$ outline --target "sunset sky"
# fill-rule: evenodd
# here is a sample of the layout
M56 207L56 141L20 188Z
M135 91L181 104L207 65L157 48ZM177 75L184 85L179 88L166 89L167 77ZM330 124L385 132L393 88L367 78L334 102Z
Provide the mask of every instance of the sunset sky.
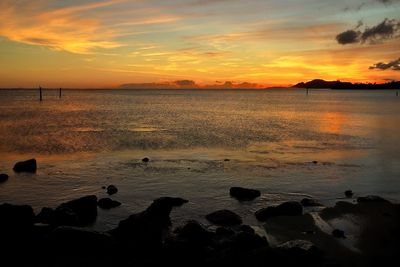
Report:
M169 84L173 86L221 85L247 87L284 86L316 78L358 82L381 82L400 79L400 0L233 0L67 0L0 0L0 87L36 87L40 84L45 87L116 87L122 84Z

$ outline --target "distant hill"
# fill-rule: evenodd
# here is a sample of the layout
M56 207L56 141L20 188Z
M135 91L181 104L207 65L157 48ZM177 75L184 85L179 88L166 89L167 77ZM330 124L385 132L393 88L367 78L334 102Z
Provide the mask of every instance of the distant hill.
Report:
M307 82L301 82L293 86L293 88L312 88L317 89L315 88L341 89L361 89L365 90L372 89L399 89L400 91L400 81L393 81L385 83L380 84L372 83L356 83L336 81L327 81L320 79L314 79L314 80Z

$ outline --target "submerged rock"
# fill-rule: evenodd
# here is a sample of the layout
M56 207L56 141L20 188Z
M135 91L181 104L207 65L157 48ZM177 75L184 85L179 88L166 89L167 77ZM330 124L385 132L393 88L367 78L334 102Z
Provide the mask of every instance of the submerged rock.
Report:
M184 240L192 244L202 245L206 245L212 242L212 239L214 235L215 234L207 230L199 223L196 221L192 220L188 222L183 226L183 227L177 230L177 237L182 240Z
M311 241L307 240L292 240L287 242L286 242L278 246L278 249L284 252L284 254L288 256L288 257L292 257L303 262L305 261L309 263L315 261L321 257L322 253Z
M206 214L206 219L212 223L223 226L228 226L239 225L243 222L242 221L241 217L232 211L228 210L219 210L214 212L207 215Z
M13 170L16 172L36 172L37 168L37 164L35 159L30 159L30 160L18 162L14 165Z
M241 187L231 187L230 190L230 195L240 201L252 200L260 196L261 194L259 190L243 188Z
M141 161L146 163L150 161L151 160L147 157L146 157L142 159L143 160Z
M118 191L117 187L114 185L109 185L107 188L107 193L110 195L116 194Z
M2 174L4 173L0 174L0 183L2 183L8 180L9 176L6 174Z
M306 207L321 206L323 206L315 200L313 199L307 198L303 198L305 199L302 199L300 203L302 204L302 206Z
M303 207L302 206L299 202L294 201L290 201L281 204L275 207L269 207L258 210L255 214L256 218L260 221L265 221L270 218L276 216L297 216L302 215L303 211Z
M120 202L113 200L109 198L103 198L99 200L98 200L97 204L100 208L105 209L109 209L120 206L121 204Z

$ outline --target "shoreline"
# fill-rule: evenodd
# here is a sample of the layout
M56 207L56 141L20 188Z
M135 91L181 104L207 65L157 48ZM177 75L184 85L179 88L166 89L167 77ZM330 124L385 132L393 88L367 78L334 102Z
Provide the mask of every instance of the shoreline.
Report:
M211 225L207 227L197 221L189 220L179 226L171 224L170 212L187 204L190 200L177 197L159 197L148 208L138 213L126 214L126 218L118 222L118 226L108 231L96 231L89 228L97 219L99 209L111 209L120 205L110 200L119 190L111 185L106 189L110 196L106 204L93 195L85 196L61 204L56 208L43 208L40 212L35 214L29 205L0 204L0 231L3 241L0 247L6 256L4 260L12 266L108 266L163 266L167 263L177 266L256 266L262 264L270 264L282 266L375 266L379 264L392 262L400 252L399 240L400 206L377 196L372 196L353 198L352 192L346 192L346 199L356 203L338 201L334 207L324 207L314 199L303 199L301 203L296 201L288 201L276 206L268 205L253 214L263 227L243 224L242 218L234 212L227 210L210 211L206 218ZM251 203L262 194L257 190L242 188L235 191L231 187L229 195L237 201L245 203L251 210ZM32 255L32 258L6 258L16 250L25 255Z

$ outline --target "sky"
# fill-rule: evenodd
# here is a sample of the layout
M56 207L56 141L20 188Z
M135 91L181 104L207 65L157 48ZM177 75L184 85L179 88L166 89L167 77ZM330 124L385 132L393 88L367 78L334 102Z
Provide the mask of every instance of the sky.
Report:
M286 86L316 78L356 82L382 82L400 79L400 0L167 0L0 0L0 87L61 87L88 88L111 87L166 87L170 88L191 87L249 87Z

